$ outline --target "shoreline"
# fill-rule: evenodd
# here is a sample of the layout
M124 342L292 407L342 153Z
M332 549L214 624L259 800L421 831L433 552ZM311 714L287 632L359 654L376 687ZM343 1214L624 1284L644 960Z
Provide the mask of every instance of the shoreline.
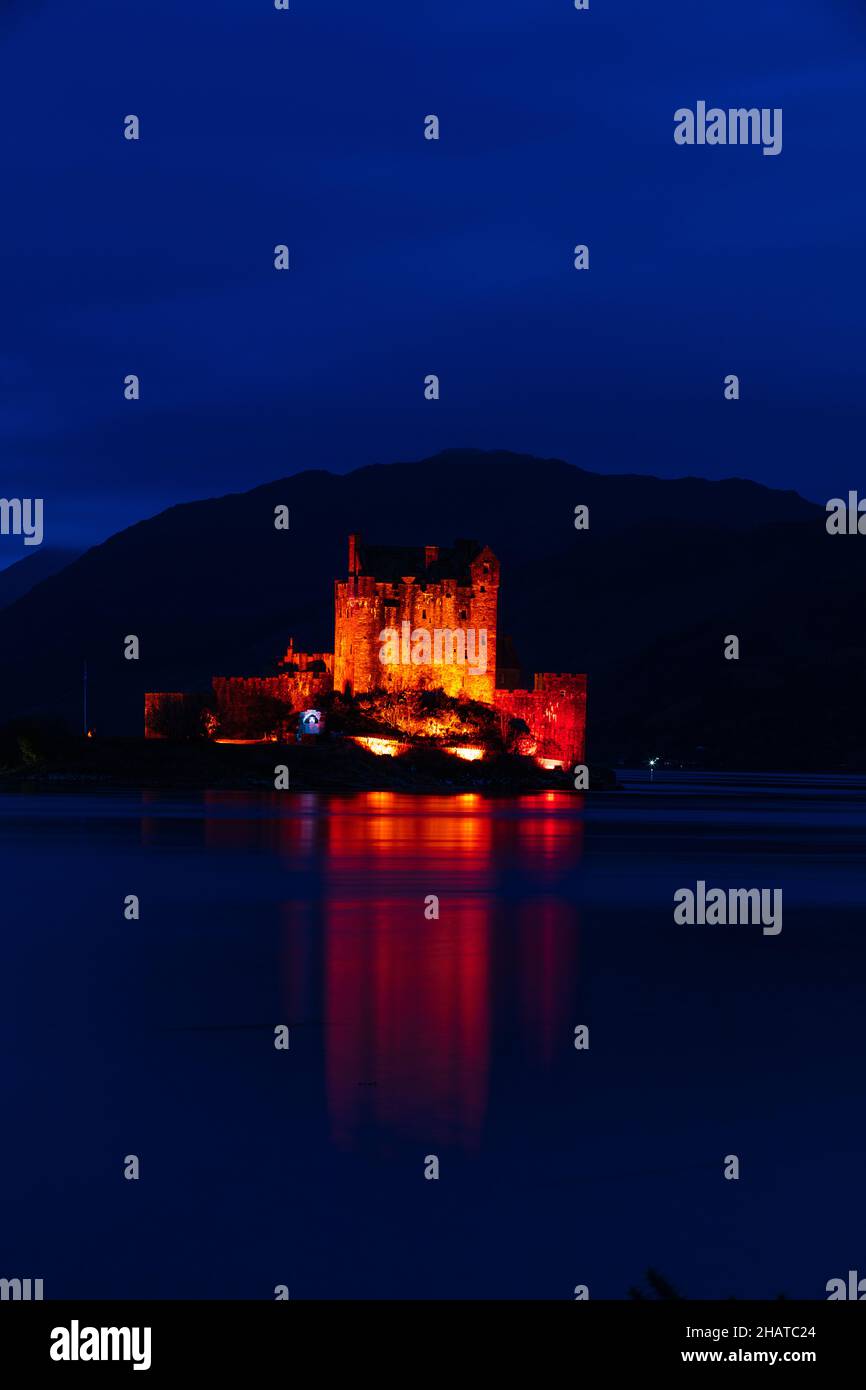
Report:
M473 792L506 796L535 791L575 791L572 773L539 768L532 759L506 754L492 755L476 762L467 762L434 748L414 747L399 757L376 755L347 741L325 740L318 744L270 743L239 745L122 738L85 740L81 738L27 754L18 765L0 770L0 792L27 789L92 790L99 788L203 790L276 790L276 768L288 768L289 791L334 793L377 790L446 795ZM610 769L590 766L590 791L617 790L618 782Z

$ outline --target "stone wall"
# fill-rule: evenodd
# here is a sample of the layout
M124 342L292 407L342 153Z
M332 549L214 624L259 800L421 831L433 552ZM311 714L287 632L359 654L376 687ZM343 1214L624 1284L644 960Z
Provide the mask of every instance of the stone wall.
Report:
M585 761L586 675L564 675L545 673L534 676L534 690L496 690L494 698L495 708L500 713L502 734L506 736L509 718L516 717L522 719L537 740L536 756L561 761L566 771Z
M231 738L263 738L288 732L284 727L294 714L311 707L332 689L332 676L327 672L311 671L265 677L213 677L213 686L218 724L215 736Z

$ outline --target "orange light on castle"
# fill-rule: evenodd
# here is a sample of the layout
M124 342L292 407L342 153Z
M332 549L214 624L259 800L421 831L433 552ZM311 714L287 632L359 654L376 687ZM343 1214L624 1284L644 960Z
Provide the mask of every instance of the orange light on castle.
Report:
M482 760L485 755L485 749L474 747L451 746L444 749L444 751L452 755L467 761L475 761Z
M400 756L406 751L407 745L395 739L370 736L353 736L352 741L377 756Z

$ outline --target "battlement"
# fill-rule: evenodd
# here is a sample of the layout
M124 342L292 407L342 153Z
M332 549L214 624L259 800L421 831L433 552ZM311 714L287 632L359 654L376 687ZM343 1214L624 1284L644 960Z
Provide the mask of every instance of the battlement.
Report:
M292 673L317 672L333 673L333 653L304 653L295 651L292 637L290 638L285 654L278 660L277 665L285 668Z
M536 742L535 756L543 760L561 764L567 771L585 760L586 698L587 679L585 674L563 674L541 673L534 676L534 690L495 690L494 703L500 717L503 736L506 732L508 721L514 717L523 719Z

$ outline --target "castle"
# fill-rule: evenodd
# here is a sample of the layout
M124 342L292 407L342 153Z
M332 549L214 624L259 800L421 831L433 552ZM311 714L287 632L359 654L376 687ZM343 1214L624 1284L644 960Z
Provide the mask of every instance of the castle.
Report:
M276 676L214 676L212 697L181 692L148 692L145 697L145 737L189 736L190 731L222 741L253 741L287 735L288 721L334 692L349 696L429 690L494 708L504 736L515 717L525 722L537 760L547 767L572 768L584 760L586 675L540 673L534 677L533 690L516 688L517 670L497 662L497 618L500 566L491 549L471 540L457 540L453 547L410 547L365 545L358 534L349 536L347 579L336 581L334 653L298 653L290 640ZM508 644L500 644L509 662Z

